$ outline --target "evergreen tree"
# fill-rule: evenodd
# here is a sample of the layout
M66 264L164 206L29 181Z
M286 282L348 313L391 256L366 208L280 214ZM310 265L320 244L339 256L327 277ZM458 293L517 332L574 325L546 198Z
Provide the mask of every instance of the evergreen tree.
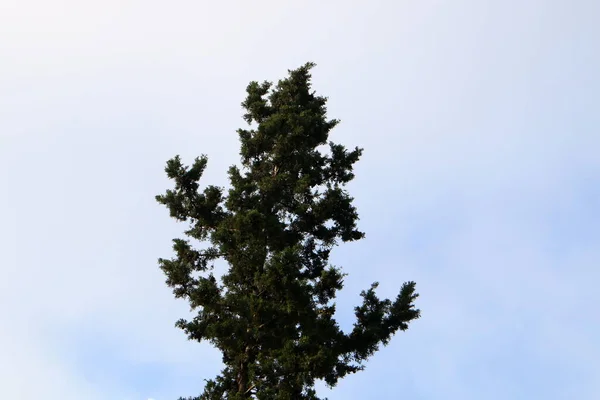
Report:
M344 186L354 178L353 165L361 157L362 149L347 150L344 146L328 141L329 133L340 121L326 118L326 97L317 96L311 89L310 71L314 64L309 63L295 70L277 84L252 82L247 87L247 96L242 105L245 111L244 118L251 129L239 129L241 169L236 166L229 167L230 188L226 191L213 185L199 191L199 181L207 165L207 156L201 156L190 166L185 166L178 156L168 161L165 171L175 187L156 197L158 202L168 207L171 217L189 224L185 239L174 239L174 258L158 260L176 297L186 299L197 314L191 321L179 320L176 325L185 331L190 340L208 341L222 352L224 367L220 375L206 383L203 394L195 400L242 399L282 400L318 399L314 389L315 380L321 379L331 386L348 374L362 370L367 359L398 330L407 330L409 322L420 316L413 303L417 296L414 282L404 283L394 301L379 299L375 292L377 282L361 293L364 303L355 308L356 321L350 333L343 332L334 318L336 292L342 288L344 274L328 261L332 249L337 243L360 240L365 235L357 229L357 212ZM227 272L218 280L213 273L214 261L224 259L228 266ZM190 239L204 243L204 248L192 245ZM319 150L328 144L329 152Z

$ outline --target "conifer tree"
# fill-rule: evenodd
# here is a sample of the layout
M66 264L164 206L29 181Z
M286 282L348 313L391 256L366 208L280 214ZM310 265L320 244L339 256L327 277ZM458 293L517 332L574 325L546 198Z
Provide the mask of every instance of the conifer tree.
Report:
M228 170L230 189L210 185L201 190L199 182L207 165L207 157L203 155L186 167L178 155L167 162L165 171L175 186L155 198L169 209L171 217L187 223L186 239L173 239L174 258L158 260L176 297L187 299L195 315L194 319L177 321L176 326L184 330L190 340L207 341L221 351L224 368L215 379L206 381L203 394L190 400L242 399L285 400L318 400L314 387L315 380L323 380L332 387L344 376L364 369L364 362L399 330L407 330L409 322L420 316L413 303L417 296L414 282L403 283L394 301L378 298L375 291L377 283L361 293L363 300L355 309L356 320L350 332L343 332L334 318L336 291L342 289L344 272L329 263L330 252L337 243L361 240L365 235L357 229L358 214L344 186L354 178L353 166L360 158L363 149L349 150L328 140L330 132L340 121L326 117L326 99L311 90L311 62L289 73L279 84L251 82L247 87L247 96L242 105L248 129L239 129L241 166L231 166ZM214 262L220 259L226 261L227 271L218 279L213 272ZM192 243L198 241L204 244L202 248Z

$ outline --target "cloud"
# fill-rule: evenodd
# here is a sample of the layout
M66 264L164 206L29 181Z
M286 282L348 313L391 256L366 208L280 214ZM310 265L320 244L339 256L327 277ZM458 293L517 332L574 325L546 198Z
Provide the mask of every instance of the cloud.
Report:
M169 185L162 171L165 160L178 153L188 160L204 152L210 156L205 183L223 184L227 166L238 161L235 129L242 126L239 106L248 80L274 79L308 60L316 61L315 90L330 96L330 116L343 119L332 139L366 148L352 189L368 239L337 249L333 259L349 273L339 304L341 323L348 326L360 289L379 279L381 294L392 296L404 280L417 280L423 317L373 358L366 371L344 380L334 391L322 390L331 400L364 397L397 398L399 387L408 398L513 399L598 398L598 319L595 315L599 230L600 173L598 124L599 58L595 49L597 4L583 1L485 3L463 0L451 4L439 1L419 3L375 1L365 5L313 2L292 5L267 1L208 4L184 1L168 7L158 2L110 1L95 5L72 2L4 1L0 16L0 110L0 251L2 255L0 293L0 372L5 379L0 392L5 398L92 399L165 399L196 394L219 369L219 354L208 346L188 342L172 323L189 312L185 304L173 300L155 261L170 254L170 240L182 231L152 199Z

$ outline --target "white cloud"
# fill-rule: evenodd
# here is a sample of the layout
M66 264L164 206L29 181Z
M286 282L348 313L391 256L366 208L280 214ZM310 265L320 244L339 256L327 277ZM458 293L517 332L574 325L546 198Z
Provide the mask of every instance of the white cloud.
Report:
M330 97L330 116L343 119L334 139L366 147L353 189L368 240L339 249L335 256L350 274L340 304L351 306L366 281L381 280L381 292L392 295L403 279L418 281L423 318L374 358L367 371L343 382L329 398L350 398L366 387L392 390L401 376L408 391L430 398L527 398L536 397L535 372L544 365L568 366L581 375L561 382L564 398L595 398L599 351L594 316L598 229L594 190L600 175L597 103L599 60L591 41L596 35L597 6L589 2L482 3L473 1L413 3L377 1L364 5L312 2L294 5L271 1L207 3L187 1L170 4L152 1L54 2L5 0L0 7L0 156L0 252L3 256L0 285L0 341L0 372L7 382L0 390L4 398L48 399L165 398L190 394L218 368L218 353L188 342L171 324L186 312L185 304L174 302L156 265L156 258L170 255L170 239L180 232L152 198L167 187L162 170L164 160L179 152L188 160L202 152L210 156L207 182L222 183L226 167L237 160L235 129L242 125L239 107L245 85L252 79L278 79L286 70L309 60L316 61L315 88ZM127 365L107 365L103 385L83 366L68 341L85 334L115 345ZM125 378L144 365L166 365L184 379L149 379L143 384ZM515 349L530 383L493 368ZM408 360L405 368L391 369L399 358ZM467 374L476 374L482 383L477 386Z

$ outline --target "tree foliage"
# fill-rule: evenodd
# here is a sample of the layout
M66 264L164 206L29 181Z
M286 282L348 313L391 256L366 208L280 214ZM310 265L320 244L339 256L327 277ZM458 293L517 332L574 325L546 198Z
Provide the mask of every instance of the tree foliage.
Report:
M337 243L361 240L365 235L357 229L358 214L344 186L354 178L353 166L360 158L363 149L347 150L344 146L328 141L330 132L340 121L326 117L326 99L311 90L311 63L307 63L274 85L269 82L250 82L243 106L249 129L239 129L241 167L231 166L228 170L230 189L207 185L202 191L199 182L208 163L204 154L186 167L178 155L167 162L165 171L175 186L155 198L169 209L171 217L188 224L187 239L174 239L174 258L158 260L176 297L186 299L195 313L195 318L176 322L190 339L209 342L221 351L224 368L215 379L207 381L203 393L196 400L241 399L318 399L314 389L315 380L323 380L332 387L345 375L363 370L365 361L399 330L407 330L409 322L419 317L419 310L414 308L415 282L404 282L395 300L379 299L375 291L377 283L361 293L364 302L355 309L356 320L351 332L343 332L334 318L336 292L342 288L344 273L329 263L330 252ZM214 274L214 264L219 258L228 264L227 272L218 279ZM200 241L205 247L193 246L193 241ZM321 151L327 144L330 151Z

